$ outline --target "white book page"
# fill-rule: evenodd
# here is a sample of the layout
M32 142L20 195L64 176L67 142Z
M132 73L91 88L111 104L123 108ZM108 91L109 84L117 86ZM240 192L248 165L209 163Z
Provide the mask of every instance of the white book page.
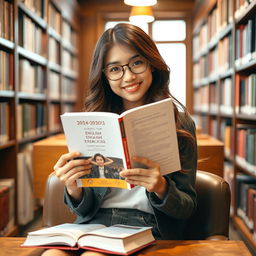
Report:
M105 228L105 226L100 224L75 224L65 223L67 224L63 224L31 232L29 232L27 238L23 244L23 246L35 246L55 244L58 245L64 245L75 246L77 242L78 239L86 233L97 229Z
M41 230L33 231L28 233L29 236L52 236L57 235L70 236L74 238L75 239L88 232L102 228L105 228L105 226L100 224L78 224L64 223L66 224L62 224L55 226L51 227L42 229Z
M147 107L142 107L137 111L131 111L123 117L127 140L130 158L133 156L138 156L145 157L160 164L161 172L163 175L171 172L181 170L178 146L176 128L174 116L172 99L168 99L160 102L154 103ZM132 168L140 167L138 164L132 161Z

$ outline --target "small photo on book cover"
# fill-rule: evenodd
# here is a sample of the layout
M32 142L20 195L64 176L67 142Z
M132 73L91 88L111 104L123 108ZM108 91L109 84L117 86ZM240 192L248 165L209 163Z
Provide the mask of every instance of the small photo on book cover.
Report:
M126 182L124 182L124 178L122 178L119 174L122 170L124 168L124 164L122 159L121 158L111 157L104 156L104 155L100 153L96 153L91 157L82 157L90 160L92 164L92 168L90 173L85 175L79 179L77 181L78 186L81 187L95 187L104 186L126 188L127 186Z

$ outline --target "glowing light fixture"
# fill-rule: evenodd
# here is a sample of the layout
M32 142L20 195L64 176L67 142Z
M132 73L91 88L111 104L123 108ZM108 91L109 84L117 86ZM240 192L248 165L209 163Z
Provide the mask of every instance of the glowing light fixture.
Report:
M131 10L130 16L129 18L130 22L135 23L149 23L154 21L154 18L152 8L151 6L133 6Z
M124 2L126 5L135 6L152 6L156 4L157 2L157 0L124 0Z

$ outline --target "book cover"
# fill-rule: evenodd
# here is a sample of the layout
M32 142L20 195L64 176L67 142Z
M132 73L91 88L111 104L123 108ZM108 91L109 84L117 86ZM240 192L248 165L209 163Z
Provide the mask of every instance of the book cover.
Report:
M131 186L120 177L119 173L122 169L142 167L146 168L131 160L131 156L138 156L145 157L160 164L160 168L163 175L181 169L173 107L172 99L166 99L164 100L149 104L126 111L120 115L112 113L100 112L80 112L66 113L61 115L61 119L69 151L69 152L76 151L80 152L82 158L86 158L91 160L93 165L91 173L78 181L78 186L89 187L106 187L131 188Z

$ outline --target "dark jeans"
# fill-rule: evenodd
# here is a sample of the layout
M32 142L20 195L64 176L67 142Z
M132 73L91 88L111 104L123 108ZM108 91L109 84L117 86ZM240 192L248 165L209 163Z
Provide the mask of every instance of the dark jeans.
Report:
M110 208L100 208L95 217L88 223L93 224L99 224L97 223L103 224L107 226L115 225L116 224L120 224L136 226L148 226L152 227L152 232L156 240L161 240L161 235L160 235L154 215L141 211L134 209L111 208Z

